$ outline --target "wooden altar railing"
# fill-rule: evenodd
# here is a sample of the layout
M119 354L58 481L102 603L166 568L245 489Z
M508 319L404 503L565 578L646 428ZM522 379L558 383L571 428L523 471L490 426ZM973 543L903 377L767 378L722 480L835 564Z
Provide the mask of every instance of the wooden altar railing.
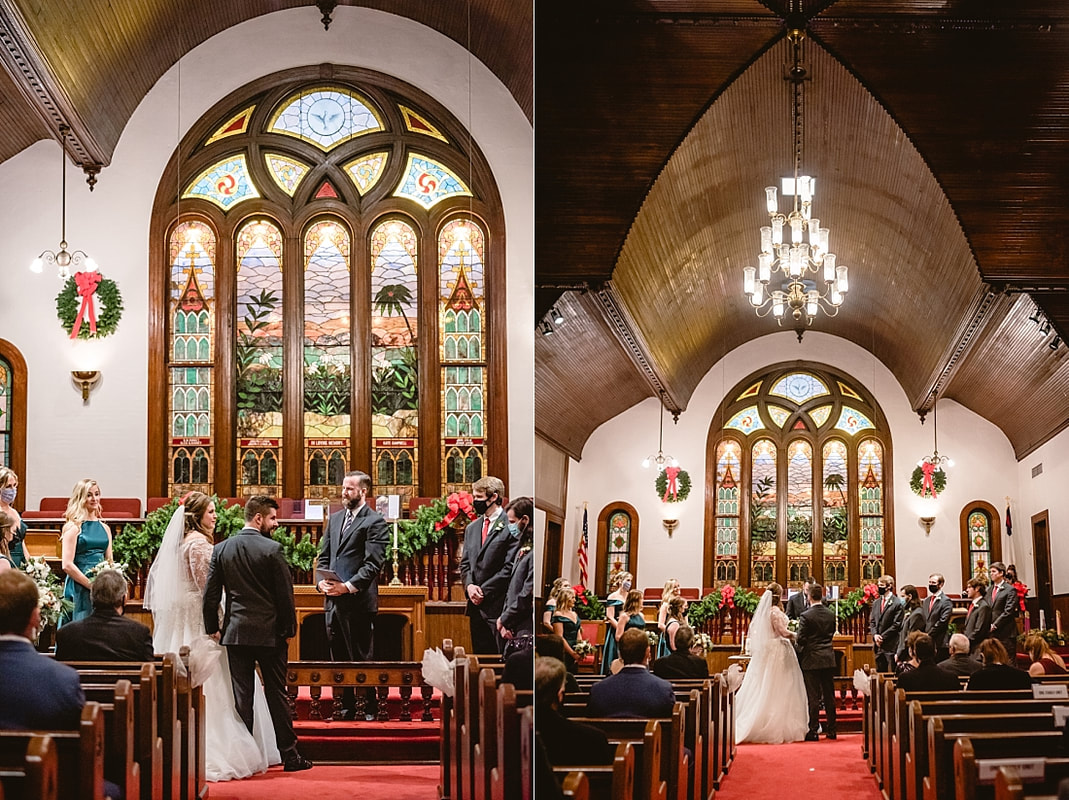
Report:
M695 630L696 633L704 633L709 635L714 644L739 644L743 635L749 636L749 627L752 617L750 613L739 608L722 608L717 616L709 619ZM869 644L869 606L862 606L857 614L839 621L839 634L851 636L855 644ZM828 606L834 609L834 602Z

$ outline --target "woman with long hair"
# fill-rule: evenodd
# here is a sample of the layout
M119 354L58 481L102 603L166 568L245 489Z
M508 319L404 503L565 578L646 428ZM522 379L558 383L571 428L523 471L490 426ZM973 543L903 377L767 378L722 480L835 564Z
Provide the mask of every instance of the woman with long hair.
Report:
M921 603L918 590L912 584L907 584L901 587L900 592L904 605L904 613L900 640L901 644L896 655L898 675L910 671L915 668L906 644L909 634L915 631L924 631L925 627L924 611Z
M552 619L554 633L562 637L565 644L565 664L568 672L575 674L578 669L579 656L574 649L578 641L581 629L577 613L574 609L576 597L575 591L570 585L560 590Z
M736 696L736 742L784 743L804 740L808 727L808 703L804 680L793 645L793 637L788 627L788 618L780 606L782 587L777 583L771 583L765 589L749 626L750 660Z
M607 627L601 665L603 675L609 675L611 662L617 657L616 627L618 620L618 613L622 608L633 583L633 577L631 573L626 571L617 571L609 578L610 594L606 597L605 605L606 623Z
M1014 657L1009 655L1002 643L997 638L988 638L979 645L979 655L984 666L970 676L966 690L1002 690L1029 689L1032 684L1032 678L1029 673L1013 665Z
M90 592L91 582L86 573L102 561L112 560L112 537L110 529L101 519L101 493L97 481L90 479L84 479L75 484L65 514L66 521L61 532L62 567L67 576L64 587L64 598L73 601L73 610L60 618L59 626L89 616L93 610Z
M1031 663L1028 671L1031 676L1036 677L1048 674L1066 674L1067 670L1065 662L1060 655L1054 652L1040 633L1031 633L1024 639L1024 649L1031 659Z
M675 635L680 626L684 623L684 616L688 602L681 596L675 596L669 602L664 633L664 637L670 652L676 651L675 640Z
M16 509L12 505L16 499L19 481L17 474L8 467L0 467L0 512L13 518L12 539L10 546L10 559L15 567L21 567L25 560L25 556L23 543L27 532L27 526Z
M546 632L553 633L553 628L552 617L556 610L560 592L565 588L571 587L570 581L566 578L562 576L554 580L547 598L545 602L542 620Z
M16 568L10 554L10 546L12 539L12 533L14 525L14 519L10 516L0 511L0 572L11 569Z
M657 616L657 625L661 634L658 643L655 657L659 658L669 655L671 651L666 634L666 630L668 623L669 604L673 598L681 597L679 579L671 578L663 585L661 600Z
M207 637L204 629L202 600L213 551L213 537L216 524L216 508L211 496L195 491L186 495L172 516L148 576L143 603L153 614L153 646L156 653L178 652L182 646L190 646L190 671L194 685L203 685L206 711L206 773L208 780L217 781L247 777L281 761L263 688L259 681L254 682L254 727L251 734L236 711L228 661L221 647Z

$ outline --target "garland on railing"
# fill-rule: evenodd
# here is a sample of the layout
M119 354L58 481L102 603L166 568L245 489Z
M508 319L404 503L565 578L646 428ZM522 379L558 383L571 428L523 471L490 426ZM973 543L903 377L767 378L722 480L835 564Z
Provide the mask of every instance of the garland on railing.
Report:
M876 584L868 584L850 592L839 600L836 611L838 620L845 620L860 612L863 607L871 605L873 601L878 595Z
M751 590L736 587L732 584L725 584L689 606L687 613L687 618L692 628L696 630L703 626L708 621L717 617L723 609L737 608L751 615L756 610L759 600L759 595Z
M471 494L467 492L457 492L445 497L439 498L432 503L418 508L411 519L397 521L397 551L399 560L411 558L429 545L433 545L442 539L451 528L460 528L478 516L473 507ZM393 540L391 535L386 554L387 560L391 560L393 556Z
M578 617L585 620L602 620L606 618L604 607L600 600L595 593L585 588L581 585L576 585L573 587L576 596L575 607L574 609Z

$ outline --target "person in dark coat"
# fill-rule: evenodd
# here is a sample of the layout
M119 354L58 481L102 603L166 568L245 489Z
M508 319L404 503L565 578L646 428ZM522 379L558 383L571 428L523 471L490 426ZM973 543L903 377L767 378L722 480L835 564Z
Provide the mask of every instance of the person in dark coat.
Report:
M682 625L675 631L675 644L676 648L670 655L657 659L652 666L652 671L656 676L668 680L675 678L709 678L708 665L705 658L691 653L690 649L694 639L694 632L692 628L686 625Z
M104 570L93 579L91 589L91 598L94 610L90 616L63 626L56 633L56 659L60 661L124 661L139 662L152 661L154 656L151 632L144 624L123 616L128 587L125 577L117 570Z
M624 631L618 641L620 656L623 666L618 673L604 678L591 687L587 710L587 715L591 717L638 717L661 718L670 716L675 702L672 684L650 673L647 667L649 652L649 641L644 630L631 628Z
M970 654L975 656L978 652L980 643L990 635L992 616L991 607L985 596L987 587L986 581L975 577L969 580L966 587L966 593L971 602L967 611L963 632L970 642Z
M875 662L877 671L882 672L894 671L896 653L899 648L899 640L904 618L904 607L901 600L894 593L894 578L889 575L882 575L877 582L878 597L873 601L870 617L870 630L875 652Z
M604 732L597 728L565 717L560 713L560 704L564 696L567 671L560 660L548 657L538 657L535 662L535 692L537 727L552 766L566 766L590 764L610 764L615 754Z
M512 568L504 605L497 621L498 632L506 642L503 654L506 658L515 652L533 648L534 623L533 600L533 555L531 529L531 521L533 514L533 500L529 497L518 497L505 507L511 536L515 536L520 542L519 554Z
M813 583L812 578L806 578L803 584L802 590L790 596L786 604L785 612L789 619L798 619L803 612L809 607L808 592Z
M955 633L950 638L950 657L938 663L939 667L958 676L970 676L981 668L982 664L970 655L970 644L967 636L961 633Z
M957 675L938 666L935 660L936 654L932 638L924 632L915 631L908 637L907 648L916 667L897 678L897 687L907 691L957 691L961 689L960 682Z
M806 741L818 741L819 711L822 701L826 716L824 730L827 738L836 740L836 709L834 693L834 680L837 664L835 652L832 644L836 626L835 614L823 604L823 587L815 582L809 589L810 607L800 616L796 642L796 647L805 684L809 707L809 730L805 737Z
M1016 618L1019 606L1019 600L1015 587L1006 578L1006 565L1002 562L994 562L988 570L992 583L990 598L992 620L989 635L1000 640L1011 662L1015 658L1017 633Z
M943 591L945 580L943 574L934 573L929 576L928 588L929 596L923 604L925 611L925 631L932 639L935 650L935 657L937 661L943 660L949 656L947 644L949 622L953 609L953 604Z
M967 685L967 690L999 690L1030 689L1032 685L1032 678L1027 672L1009 664L1010 657L1002 643L998 639L988 638L980 644L980 654L983 661L983 667L971 676Z
M924 632L925 618L918 591L915 586L908 584L901 587L901 597L903 601L903 622L900 634L900 645L896 658L898 675L903 672L910 659L910 655L906 644L909 634L916 631Z

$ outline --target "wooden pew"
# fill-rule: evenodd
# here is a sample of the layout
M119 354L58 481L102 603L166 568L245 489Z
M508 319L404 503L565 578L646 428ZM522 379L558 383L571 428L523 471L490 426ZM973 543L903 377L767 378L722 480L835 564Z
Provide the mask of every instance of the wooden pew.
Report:
M956 739L953 748L953 780L955 800L976 800L980 798L991 799L994 794L993 784L981 787L978 775L978 761L984 759L997 759L1031 757L1054 757L1060 754L1062 735L1061 731L1011 734L969 734ZM943 768L943 764L933 764L933 773L936 768Z
M124 800L138 800L140 796L140 763L136 760L135 739L135 708L136 700L131 683L128 679L122 679L113 684L81 684L86 700L98 702L104 718L105 735L104 758L104 774L119 786L123 793Z
M15 758L14 763L0 762L0 800L3 800L5 791L11 797L18 797L24 800L56 800L58 789L58 760L56 747L50 736L45 734L31 736L21 761Z
M633 800L635 787L635 751L631 742L624 741L617 744L612 765L588 765L554 768L554 773L559 779L579 771L587 776L590 800Z
M497 762L489 770L490 800L502 800L520 797L522 791L520 782L522 778L524 768L521 764L522 736L533 735L533 707L529 706L521 710L517 708L515 687L511 684L503 683L496 687L496 735ZM521 726L530 724L532 729L530 734L525 730L521 735Z
M1044 762L1044 778L1042 782L1024 782L1017 768L1008 766L1000 767L996 775L994 793L995 800L1057 800L1057 794L1060 782L1069 777L1069 758L1046 758Z
M591 718L584 721L602 730L611 742L630 742L635 749L635 765L634 794L635 800L668 800L670 795L667 781L662 773L662 755L664 720L627 719L623 718Z
M534 744L536 735L535 730L533 705L524 709L521 718L521 781L520 785L521 791L521 800L532 800L533 794L533 772L532 767L535 749ZM511 795L508 800L513 800Z
M447 800L454 796L455 779L453 774L454 764L456 758L454 705L453 698L443 694L441 699L440 714L440 781L438 787L438 797L442 800ZM442 647L443 654L447 660L452 660L456 654L451 639L444 639ZM457 649L463 654L462 647Z
M0 763L10 763L25 756L31 740L46 732L55 747L57 759L57 796L69 800L104 800L103 764L104 760L104 721L98 705L94 702L87 702L82 712L78 729L70 731L0 731Z
M562 782L562 796L574 800L589 800L589 784L586 776L582 771L569 773Z

